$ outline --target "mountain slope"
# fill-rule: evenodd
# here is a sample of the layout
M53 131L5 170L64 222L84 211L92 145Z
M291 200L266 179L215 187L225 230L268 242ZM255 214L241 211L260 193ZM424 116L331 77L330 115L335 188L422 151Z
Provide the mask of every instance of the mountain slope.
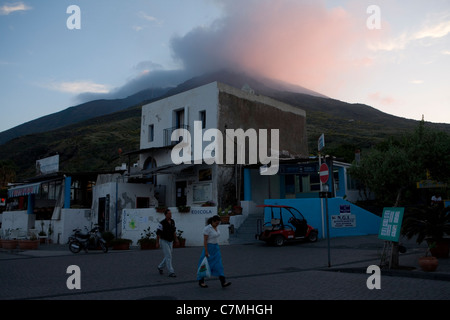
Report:
M141 91L126 98L122 99L105 100L105 99L92 101L68 108L59 112L48 115L25 123L0 133L0 145L14 138L34 133L44 132L69 125L100 116L113 113L130 107L162 95L167 92L170 88L153 88Z
M12 140L0 146L1 160L11 159L18 167L18 178L34 176L35 160L59 153L61 171L91 171L110 170L124 162L134 163L138 158L119 157L119 148L125 152L139 149L141 105L214 81L219 81L238 88L247 84L258 94L265 95L303 109L307 115L307 123L308 145L310 154L317 154L317 140L321 133L325 134L326 147L324 151L339 157L344 161L352 162L355 148L369 148L389 136L394 136L414 129L419 122L390 115L363 104L351 104L321 96L314 96L306 94L275 89L264 83L262 79L255 79L243 74L235 74L228 72L219 72L193 78L149 101L142 102L133 107L91 119L50 131L27 135ZM427 123L430 127L450 133L450 125Z

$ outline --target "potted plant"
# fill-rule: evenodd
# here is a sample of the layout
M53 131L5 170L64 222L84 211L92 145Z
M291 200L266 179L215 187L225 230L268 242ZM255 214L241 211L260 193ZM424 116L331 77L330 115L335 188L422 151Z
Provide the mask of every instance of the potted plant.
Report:
M429 253L433 247L434 249L435 243L433 243L428 245L425 255L419 258L419 265L422 270L428 272L432 272L436 270L438 266L439 263L437 258L433 256L428 256L428 251Z
M44 230L44 222L45 221L41 220L41 230L38 234L39 238L41 244L44 244L47 238L47 234Z
M28 239L20 239L18 242L19 249L26 250L31 250L38 249L39 244L39 240L35 234L33 233L32 232Z
M221 223L224 224L229 224L230 215L232 212L232 206L230 205L224 209L219 208L218 213L221 219Z
M446 258L449 254L449 244L450 238L444 236L450 235L450 207L445 208L442 206L434 206L430 207L412 208L406 213L403 221L401 233L409 239L415 236L417 237L416 242L419 244L426 240L430 249L431 255L437 258Z
M18 240L12 236L11 231L11 229L6 229L5 232L5 237L2 241L2 248L5 249L12 250L17 248L18 244Z
M177 207L179 213L186 213L190 212L190 206L182 205L181 205Z
M41 230L38 234L39 238L41 244L44 244L47 237L47 236L46 232L42 230L42 232Z
M181 248L185 247L185 244L186 240L182 235L184 231L177 229L176 234L178 240L178 244L177 242L174 242L174 247L177 248Z
M201 205L203 206L201 207L210 207L215 206L215 203L212 201L207 201Z
M167 208L167 206L158 206L155 208L158 213L164 213Z
M111 245L113 250L127 250L129 249L132 242L132 240L131 239L121 238L116 238L111 241Z
M142 250L155 249L156 247L156 238L154 232L151 231L150 227L146 228L142 234L141 232L141 237L137 242L141 249Z
M242 212L243 208L239 205L235 205L234 207L233 205L233 214L238 215L242 214Z

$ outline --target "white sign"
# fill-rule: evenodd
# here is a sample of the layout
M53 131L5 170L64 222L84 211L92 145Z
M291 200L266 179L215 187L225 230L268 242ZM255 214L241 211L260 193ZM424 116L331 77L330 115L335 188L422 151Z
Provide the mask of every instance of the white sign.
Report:
M36 161L36 174L39 175L52 173L60 171L59 170L59 155L44 158Z
M318 142L318 151L321 151L324 147L325 145L324 134L323 134L319 137Z
M356 216L352 214L344 214L342 215L332 215L331 217L332 227L335 228L352 228L356 227Z
M209 208L197 207L199 208L191 209L191 214L202 214L211 215L215 214L211 208Z

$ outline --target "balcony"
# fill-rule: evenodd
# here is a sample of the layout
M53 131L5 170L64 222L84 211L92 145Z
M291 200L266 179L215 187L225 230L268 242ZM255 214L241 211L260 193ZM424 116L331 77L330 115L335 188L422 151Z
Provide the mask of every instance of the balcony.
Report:
M181 139L181 138L177 141L171 141L171 137L173 132L178 129L184 129L189 130L189 126L187 125L180 125L180 126L168 128L163 130L164 140L164 146L169 146L178 144Z

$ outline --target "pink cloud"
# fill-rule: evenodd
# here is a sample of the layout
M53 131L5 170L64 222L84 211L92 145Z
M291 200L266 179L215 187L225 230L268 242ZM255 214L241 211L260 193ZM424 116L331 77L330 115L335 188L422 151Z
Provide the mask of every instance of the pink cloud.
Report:
M328 9L322 1L264 0L245 0L237 4L233 1L223 1L225 17L208 27L197 28L186 35L172 40L172 47L176 57L182 60L186 68L203 72L226 67L251 72L315 89L337 75L345 73L350 69L370 65L371 59L360 50L366 46L367 31L364 12L357 19L341 7Z

